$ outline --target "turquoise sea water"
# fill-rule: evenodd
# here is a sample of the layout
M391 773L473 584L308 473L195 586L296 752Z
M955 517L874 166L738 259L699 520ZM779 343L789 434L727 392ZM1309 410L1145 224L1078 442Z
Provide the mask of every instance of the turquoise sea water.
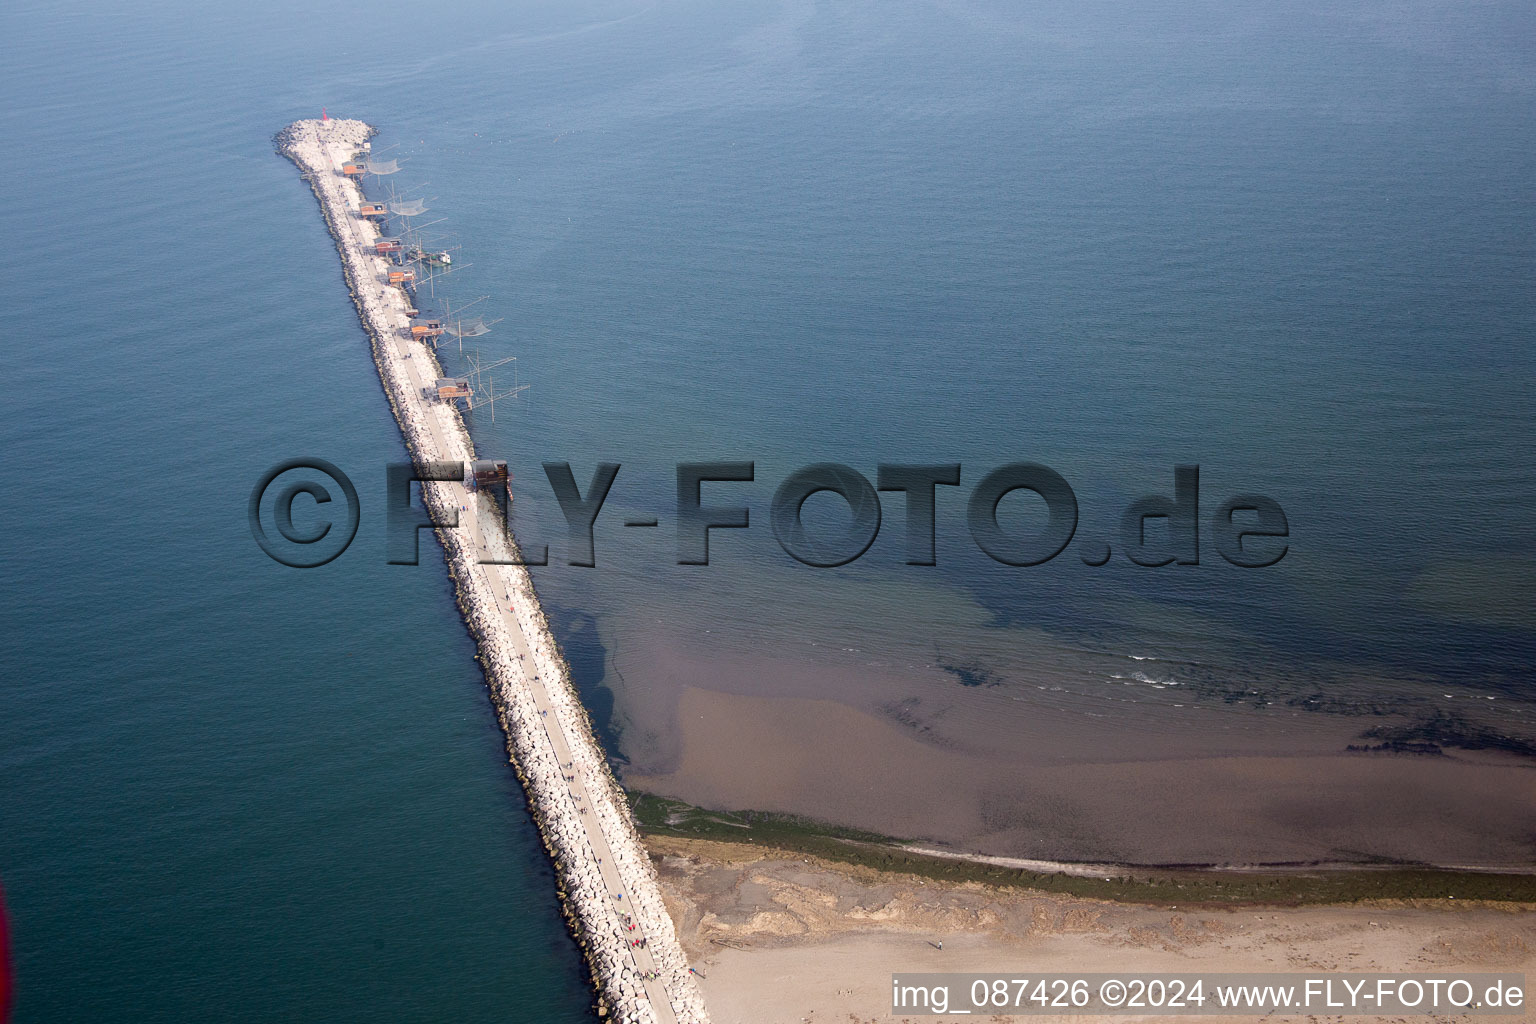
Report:
M385 566L382 521L367 505L402 450L313 200L270 136L321 107L374 123L473 263L450 284L505 319L481 346L487 358L516 354L528 395L475 428L483 452L507 455L518 475L520 528L564 551L538 462L623 462L612 508L661 515L658 532L599 529L599 570L554 566L538 575L588 692L623 740L624 694L614 655L658 618L705 653L781 651L785 635L841 651L866 645L997 679L977 700L996 699L1044 671L1068 704L1097 712L1126 687L1155 702L1172 686L1356 704L1401 698L1421 715L1517 745L1531 740L1533 353L1533 19L1526 6L1178 5L1136 15L1111 4L1021 14L999 5L453 4L414 8L15 2L0 12L13 355L0 387L6 467L0 714L0 869L13 919L20 1021L239 1019L585 1019L590 999L442 571ZM787 563L765 528L772 486L807 462L960 461L967 480L1018 458L1052 465L1078 489L1084 538L1113 540L1118 510L1140 494L1170 490L1175 462L1202 464L1207 507L1242 490L1272 495L1290 514L1293 552L1274 570L1086 568L1075 552L1028 574L985 564L963 534L962 499L941 495L939 567L904 568L895 505L875 549L850 569L824 573ZM298 573L259 556L244 519L249 486L273 462L311 453L352 473L366 505L354 550L324 569ZM716 537L717 564L699 576L672 566L672 463L707 458L757 459L753 531ZM933 614L926 630L894 629L912 586ZM941 610L964 606L986 619L956 642Z

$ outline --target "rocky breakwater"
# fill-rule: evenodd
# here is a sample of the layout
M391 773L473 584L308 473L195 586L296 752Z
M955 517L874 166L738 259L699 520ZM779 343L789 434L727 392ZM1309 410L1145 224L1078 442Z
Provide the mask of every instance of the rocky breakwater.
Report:
M709 1018L665 907L653 865L641 843L626 800L603 755L527 572L520 564L490 564L516 560L516 544L494 515L493 505L456 482L430 482L421 489L436 522L459 524L437 531L508 742L508 749L559 878L562 907L591 969L601 1015L633 1024L703 1024ZM385 284L388 262L372 250L379 229L356 215L363 197L357 183L339 173L374 130L355 120L296 121L277 137L278 150L298 165L314 190L341 256L346 279L368 334L381 381L412 456L417 462L474 460L475 448L455 406L436 400L428 385L442 373L430 346L409 336L409 297L401 288Z

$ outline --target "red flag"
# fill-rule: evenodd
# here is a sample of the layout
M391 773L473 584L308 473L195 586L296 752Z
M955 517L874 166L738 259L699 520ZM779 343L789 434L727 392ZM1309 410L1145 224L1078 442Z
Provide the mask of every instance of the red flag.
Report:
M13 989L7 929L3 898L3 890L0 890L0 1024L4 1024L9 1020Z

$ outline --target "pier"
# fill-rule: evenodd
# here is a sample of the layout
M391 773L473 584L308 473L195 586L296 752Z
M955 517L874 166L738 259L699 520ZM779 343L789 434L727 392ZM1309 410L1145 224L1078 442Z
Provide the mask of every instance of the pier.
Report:
M504 528L489 489L472 487L481 467L465 481L423 482L422 497L435 522L459 524L437 529L507 742L509 751L557 874L563 908L597 985L599 1013L627 1024L707 1024L707 1011L664 904L653 865L641 843L625 797L600 748L525 568L508 562L518 559L516 544ZM277 137L278 150L297 164L312 187L333 236L388 399L414 462L451 461L469 466L479 460L456 402L439 394L446 378L431 346L437 335L418 317L411 297L382 246L382 204L367 202L361 193L358 155L375 130L361 120L298 120Z

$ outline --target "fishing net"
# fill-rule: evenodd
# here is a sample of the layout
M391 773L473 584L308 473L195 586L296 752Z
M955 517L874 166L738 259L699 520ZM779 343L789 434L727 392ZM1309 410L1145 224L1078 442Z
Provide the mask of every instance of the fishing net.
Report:
M459 321L451 321L444 326L447 333L460 338L470 338L482 336L490 332L490 327L480 316L472 319Z
M389 211L396 216L409 217L416 217L426 212L428 208L424 200L418 199L391 202L388 207Z

